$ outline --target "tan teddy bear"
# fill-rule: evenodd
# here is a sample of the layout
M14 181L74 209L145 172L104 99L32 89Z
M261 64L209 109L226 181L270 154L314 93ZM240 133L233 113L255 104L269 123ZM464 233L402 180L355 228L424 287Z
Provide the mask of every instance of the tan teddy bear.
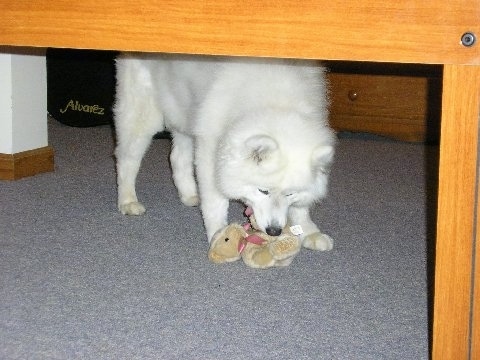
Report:
M236 224L231 224L216 233L211 243L208 256L212 262L217 263L231 262L242 258L245 264L253 268L267 268L275 266L286 266L290 264L296 254L300 251L301 245L301 241L297 236L293 235L287 226L280 236L272 236L254 229L249 223L244 225ZM249 216L251 223L255 225L254 217Z

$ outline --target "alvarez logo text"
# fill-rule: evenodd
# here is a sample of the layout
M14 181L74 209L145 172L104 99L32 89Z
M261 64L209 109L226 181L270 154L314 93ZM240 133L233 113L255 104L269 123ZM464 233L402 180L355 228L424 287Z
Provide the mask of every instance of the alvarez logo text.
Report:
M104 115L104 108L103 108L98 105L88 105L79 103L77 100L69 100L69 101L64 109L59 109L62 114L68 111L68 110L79 111L88 113L92 113L98 115Z

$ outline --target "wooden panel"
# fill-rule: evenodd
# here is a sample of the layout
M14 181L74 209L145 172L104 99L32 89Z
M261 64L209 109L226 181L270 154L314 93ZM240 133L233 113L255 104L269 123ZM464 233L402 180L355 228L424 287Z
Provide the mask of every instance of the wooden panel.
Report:
M444 69L444 74L440 158L439 189L436 258L433 340L433 359L467 359L470 345L470 315L472 299L472 258L476 200L478 133L480 101L480 67L447 65Z
M402 141L413 142L425 142L426 131L425 126L419 122L410 124L399 119L399 123L392 122L392 118L379 116L371 117L373 116L340 114L332 114L331 125L336 131L360 132L384 136L390 138Z
M39 173L54 171L54 152L51 146L41 148L22 152L14 154L0 154L0 180L16 180L21 178L38 174Z
M472 330L471 359L472 360L480 360L480 245L479 241L480 237L480 211L479 207L480 201L480 191L478 191L480 184L480 178L477 184L477 208L475 248L475 258L474 262L475 266L474 271L474 284L473 299L477 301L473 301L473 315L471 328Z
M426 140L429 114L429 88L432 82L426 77L354 74L329 73L331 101L331 125L338 130L369 132L392 137L402 140L411 141L422 141ZM440 106L438 102L432 106Z
M404 62L480 64L480 46L465 47L460 44L462 33L473 31L480 37L480 2L465 0L414 1L410 0L361 0L357 1L331 0L326 1L310 0L268 0L264 1L242 0L166 0L162 1L142 0L119 0L105 1L87 0L73 3L66 0L0 0L0 45L43 46L196 53L268 56Z

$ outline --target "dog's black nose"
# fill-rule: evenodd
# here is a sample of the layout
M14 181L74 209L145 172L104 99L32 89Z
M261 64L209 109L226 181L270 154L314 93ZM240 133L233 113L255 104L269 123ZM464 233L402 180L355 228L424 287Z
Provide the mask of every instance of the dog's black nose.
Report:
M281 228L272 226L266 228L266 233L271 236L279 236L281 234L282 230Z

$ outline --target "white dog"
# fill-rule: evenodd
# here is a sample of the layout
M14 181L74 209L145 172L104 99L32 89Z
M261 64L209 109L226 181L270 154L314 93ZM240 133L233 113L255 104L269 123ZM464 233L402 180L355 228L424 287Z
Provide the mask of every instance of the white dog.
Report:
M333 242L329 236L322 234L310 218L309 206L326 195L329 169L334 155L335 135L328 126L327 97L324 69L314 61L204 57L169 55L123 54L117 60L117 97L114 111L117 136L118 207L123 214L134 215L144 214L145 208L136 197L135 182L142 158L155 133L166 129L171 132L173 141L171 160L173 179L182 202L189 206L200 205L209 242L215 233L227 224L229 199L237 199L252 207L259 227L270 235L277 235L287 223L300 225L303 230L302 239L304 247L325 251L332 248Z

